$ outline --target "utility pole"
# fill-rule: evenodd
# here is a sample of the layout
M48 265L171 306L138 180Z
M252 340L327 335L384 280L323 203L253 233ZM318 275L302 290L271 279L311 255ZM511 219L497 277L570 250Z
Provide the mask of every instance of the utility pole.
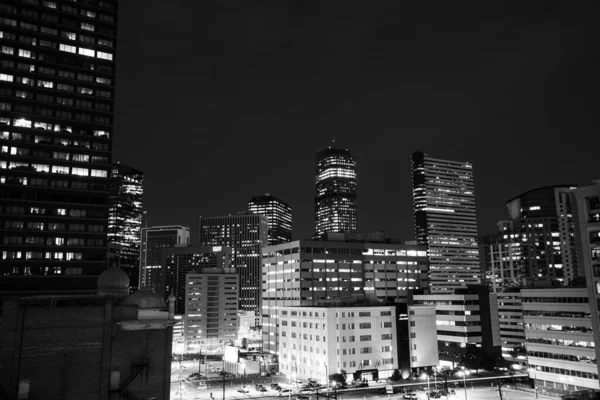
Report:
M222 371L221 372L223 379L223 400L225 400L225 372L224 370Z
M498 379L496 379L496 381L500 397L500 400L503 400L502 394L502 390L500 380Z

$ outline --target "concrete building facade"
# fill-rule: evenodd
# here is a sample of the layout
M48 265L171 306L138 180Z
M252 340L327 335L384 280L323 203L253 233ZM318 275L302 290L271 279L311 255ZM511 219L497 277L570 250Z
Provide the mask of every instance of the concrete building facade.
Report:
M395 345L396 327L396 306L350 306L348 307L282 307L278 309L280 328L280 344L278 352L281 372L295 379L313 379L326 384L329 375L346 370L349 379L374 380L390 377L398 366L398 353Z

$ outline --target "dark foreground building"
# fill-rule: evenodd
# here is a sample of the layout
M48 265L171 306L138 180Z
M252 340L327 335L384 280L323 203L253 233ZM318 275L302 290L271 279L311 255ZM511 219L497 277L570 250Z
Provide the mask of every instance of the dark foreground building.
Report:
M92 295L38 296L7 299L3 304L0 337L0 398L14 399L75 400L87 399L104 400L120 398L141 399L168 399L170 394L171 351L174 320L173 313L174 300L170 298L168 309L162 299L148 291L142 290L129 295L129 281L125 273L114 266L102 274L98 280L98 294Z

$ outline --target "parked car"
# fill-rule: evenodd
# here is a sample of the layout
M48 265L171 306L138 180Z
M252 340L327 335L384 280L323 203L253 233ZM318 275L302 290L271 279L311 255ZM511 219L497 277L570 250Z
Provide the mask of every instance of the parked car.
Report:
M441 396L455 395L457 393L452 389L451 389L448 391L444 390L440 391Z
M355 386L358 388L368 387L369 386L367 382L361 382Z
M249 393L249 390L248 390L244 388L240 388L236 391L243 394L245 394Z
M441 398L441 393L436 391L433 391L428 393L429 398Z
M292 391L289 389L281 389L279 392L279 396L288 396Z
M407 392L403 394L403 399L417 399L417 394L413 392Z
M273 390L277 390L275 391L281 390L281 388L279 384L275 383L271 383L270 386L270 388Z

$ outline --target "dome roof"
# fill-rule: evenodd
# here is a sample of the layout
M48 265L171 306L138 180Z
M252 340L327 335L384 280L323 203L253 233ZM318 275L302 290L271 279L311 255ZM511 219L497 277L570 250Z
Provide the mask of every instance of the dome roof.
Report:
M103 295L119 295L126 296L129 292L129 286L130 282L129 278L125 272L117 266L114 266L103 272L98 278L97 285L98 294Z
M166 307L164 300L159 296L146 289L142 289L135 292L129 296L123 301L122 305L135 305L139 309L161 309Z

